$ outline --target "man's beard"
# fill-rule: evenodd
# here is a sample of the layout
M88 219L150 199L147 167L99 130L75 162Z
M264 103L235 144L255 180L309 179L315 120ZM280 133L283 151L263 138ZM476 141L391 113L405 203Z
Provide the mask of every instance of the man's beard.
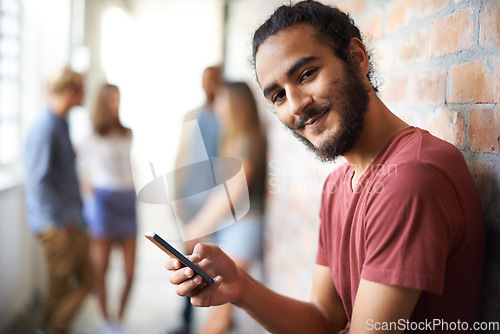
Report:
M348 64L344 68L344 81L336 91L331 100L319 106L311 106L304 114L300 116L299 120L294 127L289 127L294 135L316 154L319 159L324 162L328 162L333 161L340 156L345 156L354 146L363 128L365 115L368 108L369 100L369 91L366 87L357 69ZM321 143L319 147L314 146L310 141L296 131L297 129L301 129L308 120L324 112L332 112L332 105L335 105L335 109L339 114L341 123L337 132ZM331 88L335 85L331 83Z

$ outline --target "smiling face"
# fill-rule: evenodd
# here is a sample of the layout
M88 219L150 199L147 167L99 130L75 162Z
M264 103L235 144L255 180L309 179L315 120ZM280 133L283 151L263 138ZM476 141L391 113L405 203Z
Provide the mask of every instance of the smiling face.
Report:
M364 79L353 62L347 63L336 56L332 48L326 43L315 36L313 28L306 24L297 24L270 37L262 43L257 52L255 65L258 79L266 97L273 105L280 120L302 141L315 152L323 161L330 161L341 155L347 154L353 147L363 127L365 113L368 107L369 99L368 89Z

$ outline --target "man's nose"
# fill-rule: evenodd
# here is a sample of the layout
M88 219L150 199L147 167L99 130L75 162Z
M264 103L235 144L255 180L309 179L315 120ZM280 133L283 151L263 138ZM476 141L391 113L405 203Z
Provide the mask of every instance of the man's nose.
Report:
M299 87L289 87L288 90L287 95L289 110L289 114L293 116L299 116L303 114L306 108L312 101L312 97Z

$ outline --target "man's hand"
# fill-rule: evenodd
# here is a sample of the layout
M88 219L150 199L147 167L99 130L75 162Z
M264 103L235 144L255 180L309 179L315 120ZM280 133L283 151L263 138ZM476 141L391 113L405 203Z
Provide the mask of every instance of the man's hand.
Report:
M194 275L194 271L188 267L183 267L180 261L170 257L165 264L165 268L172 272L169 279L172 284L177 285L176 292L179 296L187 296L191 297L191 302L194 306L203 307L222 305L229 302L236 303L241 297L242 273L233 261L218 247L214 245L198 244L194 247L193 254L188 258L209 275L213 277L215 282L211 286L204 283L200 275Z
M63 227L63 228L59 230L59 232L64 238L69 239L73 238L77 231L76 227L76 223L72 221L68 221Z
M195 246L202 240L200 239L188 239L188 240L184 242L185 248L187 254L192 254Z

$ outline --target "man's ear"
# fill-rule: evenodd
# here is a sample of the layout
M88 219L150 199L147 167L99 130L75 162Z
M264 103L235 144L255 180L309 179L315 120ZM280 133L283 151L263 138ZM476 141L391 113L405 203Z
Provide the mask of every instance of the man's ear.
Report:
M366 76L369 70L369 62L367 52L364 44L360 39L353 37L355 38L351 38L349 45L349 52L351 57L355 64L357 64L360 72L363 76Z
M68 86L67 88L66 86L64 93L66 97L72 97L78 94L77 89L73 86Z
M63 91L63 94L68 95L73 94L75 91L74 87L69 85L65 87Z

